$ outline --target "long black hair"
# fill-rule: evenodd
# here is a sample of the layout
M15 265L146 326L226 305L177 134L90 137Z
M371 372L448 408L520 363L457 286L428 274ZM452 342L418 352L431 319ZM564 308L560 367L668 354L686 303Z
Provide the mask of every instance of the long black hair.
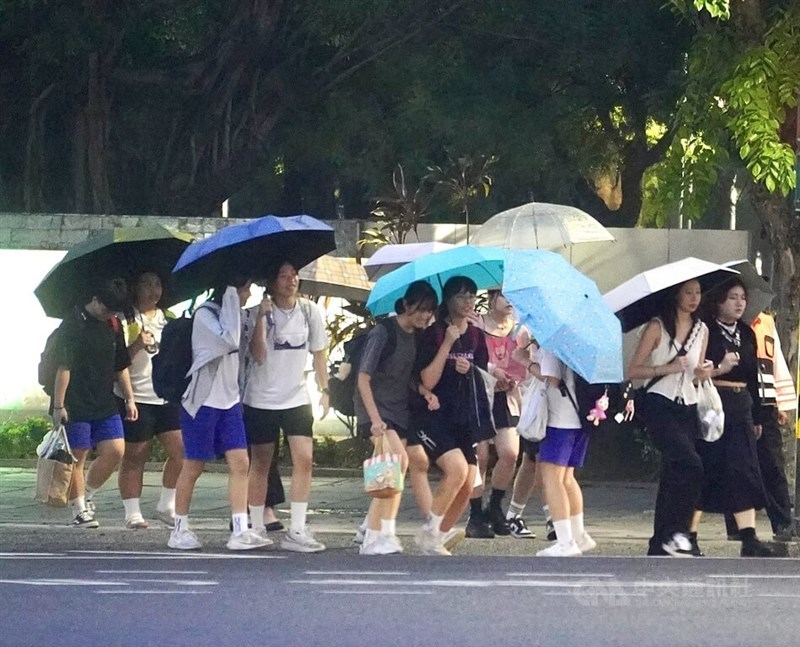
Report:
M671 342L674 342L676 336L677 320L678 298L680 291L685 284L695 279L689 279L670 288L661 303L660 311L658 314L666 331L668 334ZM691 313L692 325L700 318L699 314L700 308Z
M406 313L407 308L419 311L428 311L432 312L436 310L438 305L438 298L436 292L427 281L415 281L408 286L404 296L396 301L395 306L395 311L398 315Z
M224 294L228 286L232 286L238 289L244 286L251 280L251 276L247 273L241 270L232 270L228 275L226 279L214 287L213 292L208 301L221 305Z
M474 281L468 277L459 275L451 277L447 280L442 289L442 300L437 315L437 319L443 320L449 315L448 302L453 296L465 292L473 294L477 294L477 287Z

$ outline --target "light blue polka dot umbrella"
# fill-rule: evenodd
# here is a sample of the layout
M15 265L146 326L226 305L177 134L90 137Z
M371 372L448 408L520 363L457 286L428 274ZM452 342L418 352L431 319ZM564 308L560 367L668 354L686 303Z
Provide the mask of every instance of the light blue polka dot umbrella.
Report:
M552 353L590 383L606 383L619 382L623 380L622 335L620 322L603 299L595 283L573 267L557 253L541 250L507 250L504 270L503 293L516 309L521 323L529 329L539 345Z

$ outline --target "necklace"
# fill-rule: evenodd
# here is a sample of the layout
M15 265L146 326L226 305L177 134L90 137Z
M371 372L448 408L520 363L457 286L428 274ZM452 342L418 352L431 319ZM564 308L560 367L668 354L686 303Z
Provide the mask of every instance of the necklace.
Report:
M737 322L730 324L725 323L717 319L717 323L719 327L723 337L737 348L741 346L741 333Z
M297 307L297 302L296 300L294 304L291 308L285 309L280 307L276 305L276 308L288 318L293 314Z

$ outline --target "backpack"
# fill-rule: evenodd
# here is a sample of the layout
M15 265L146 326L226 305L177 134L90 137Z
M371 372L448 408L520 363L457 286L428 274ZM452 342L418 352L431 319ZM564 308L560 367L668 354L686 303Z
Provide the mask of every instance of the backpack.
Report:
M591 384L575 373L575 392L574 396L562 381L560 387L562 394L569 397L577 413L584 431L590 432L607 429L613 422L620 423L625 415L626 407L633 396L633 390L631 382Z
M193 318L194 314L173 319L168 322L162 332L158 353L152 357L152 380L154 390L157 396L171 403L179 403L190 382L190 377L186 376L192 364L192 338ZM195 312L204 306L200 305Z
M341 415L350 417L355 416L354 398L357 386L357 378L360 364L369 331L374 329L374 325L360 332L344 344L345 356L343 360L332 367L328 383L330 406ZM380 363L393 354L396 348L396 327L390 318L377 319L376 325L382 325L387 329L388 339L381 352L379 362ZM343 378L341 376L343 365L349 365L350 369Z
M59 361L58 358L63 325L63 320L60 325L50 333L45 343L37 369L37 378L46 395L52 398ZM109 324L115 334L120 330L120 323L116 316L109 319ZM85 316L82 312L78 317L82 324L85 320Z

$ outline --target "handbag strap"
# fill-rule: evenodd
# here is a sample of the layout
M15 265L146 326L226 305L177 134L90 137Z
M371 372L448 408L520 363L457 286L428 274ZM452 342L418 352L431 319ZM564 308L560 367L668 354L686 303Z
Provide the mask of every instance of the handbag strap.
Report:
M688 346L692 343L702 325L700 320L698 318L694 323L693 327L680 348L676 351L675 355L671 357L667 363L668 364L675 360L678 357L687 354L688 350ZM657 383L667 375L665 374L654 377L644 385L644 390L648 391Z

